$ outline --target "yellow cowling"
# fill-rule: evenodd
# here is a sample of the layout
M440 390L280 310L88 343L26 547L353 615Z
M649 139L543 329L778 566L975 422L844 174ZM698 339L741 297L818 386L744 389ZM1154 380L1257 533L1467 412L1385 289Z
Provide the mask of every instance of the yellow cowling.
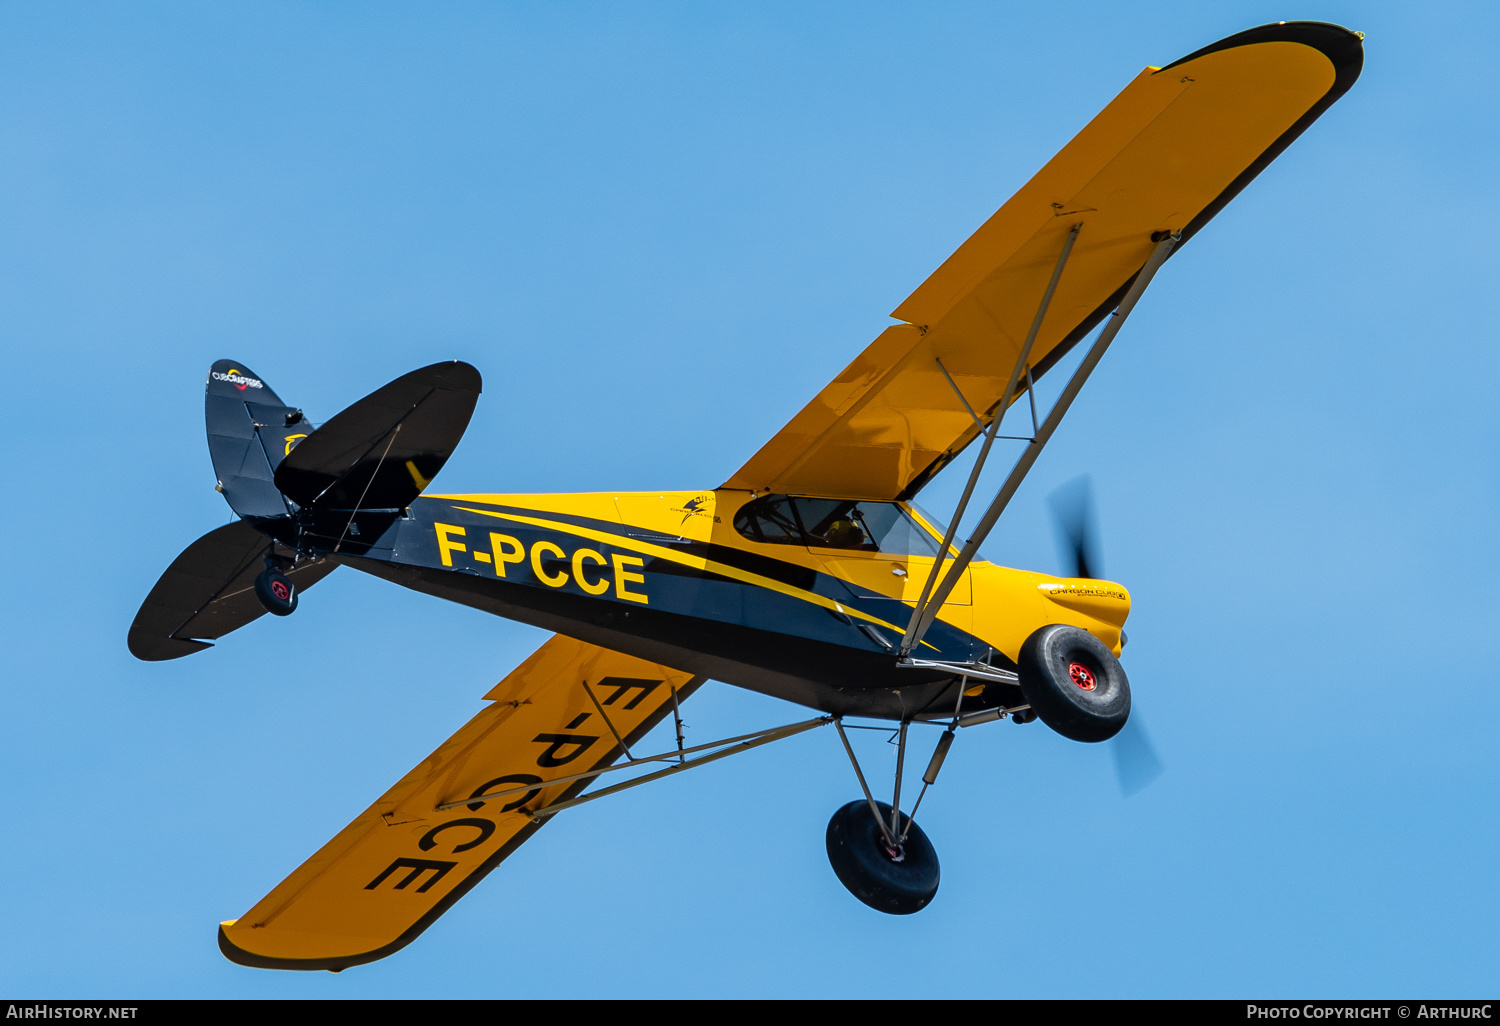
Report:
M1071 579L1062 581L1041 583L1038 588L1047 598L1061 606L1079 612L1117 628L1122 628L1130 612L1130 597L1124 588L1111 582L1088 579Z
M1068 624L1087 630L1119 656L1122 645L1122 629L1131 609L1130 593L1122 586L1110 581L1076 578L1063 578L985 563L973 565L973 634L1015 660L1024 642L1033 631L1048 624Z

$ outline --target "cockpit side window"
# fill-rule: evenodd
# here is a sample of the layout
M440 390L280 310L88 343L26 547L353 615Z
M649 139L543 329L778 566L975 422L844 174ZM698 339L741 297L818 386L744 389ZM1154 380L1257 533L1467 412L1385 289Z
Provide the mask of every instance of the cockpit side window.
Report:
M811 547L905 555L936 556L937 544L928 533L895 503L789 497L782 495L768 495L746 504L735 517L734 525L741 535L755 541L776 544L799 544Z
M742 536L759 542L775 544L805 544L802 532L791 505L791 501L787 496L771 494L752 501L741 508L734 518L734 526Z
M938 543L899 506L893 503L860 502L854 512L862 528L867 532L877 551L893 554L937 556Z
M859 504L849 500L839 500L796 498L793 502L810 546L869 551L879 551L877 546L863 525L859 512Z

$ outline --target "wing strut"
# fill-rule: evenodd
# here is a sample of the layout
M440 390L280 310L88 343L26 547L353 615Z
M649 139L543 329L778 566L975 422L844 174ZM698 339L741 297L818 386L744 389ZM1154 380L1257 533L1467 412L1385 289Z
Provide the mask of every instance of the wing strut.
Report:
M611 733L629 761L634 762L635 758L631 752L626 742L614 725L585 678L581 682L590 699ZM675 690L673 696L675 701Z
M825 716L696 746L601 767L581 773L553 778L547 782L548 786L593 779L609 772L634 768L650 763L676 761L673 766L570 799L555 802L527 814L536 822L566 809L708 763L834 722L835 716ZM482 802L533 792L537 786L534 779L531 783L493 792L487 791L441 803L436 806L435 811L445 811L476 802ZM689 761L686 756L714 749L721 749Z
M1022 453L956 560L949 566L936 587L917 604L899 650L899 658L905 661L925 633L955 585L994 526L1084 384L1152 279L1181 237L1179 233L1161 238L1124 297L1075 371L1032 440ZM1009 398L1045 311L1076 232L1076 227L1069 239L1022 352L1006 393ZM945 557L958 523L957 514L952 523L939 558ZM980 457L981 463L1004 409L1003 404L993 423ZM977 464L959 506L960 516L977 477ZM928 582L937 576L936 567Z
M928 576L904 635L898 657L904 660L921 638L917 629L921 616L948 556L957 530L1024 369L1030 391L1031 385L1029 359L1032 348L1082 225L1078 223L1070 229L1025 341L1019 353L994 416L942 543L933 570ZM938 366L964 406L978 424L978 418L939 359ZM1034 403L1033 399L1033 421L1035 425Z

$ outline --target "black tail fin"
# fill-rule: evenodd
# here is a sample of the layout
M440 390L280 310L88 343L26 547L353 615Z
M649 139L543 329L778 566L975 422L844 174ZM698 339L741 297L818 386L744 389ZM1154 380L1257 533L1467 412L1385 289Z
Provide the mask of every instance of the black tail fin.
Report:
M242 517L264 518L289 516L289 509L274 481L274 472L294 446L312 432L300 410L286 405L274 391L240 362L221 360L212 366L206 386L205 415L210 453L220 490L235 513Z

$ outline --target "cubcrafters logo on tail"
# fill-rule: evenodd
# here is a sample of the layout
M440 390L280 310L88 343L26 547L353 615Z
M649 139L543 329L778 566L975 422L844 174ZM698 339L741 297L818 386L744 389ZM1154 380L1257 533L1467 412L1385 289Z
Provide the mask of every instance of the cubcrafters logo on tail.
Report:
M211 373L211 379L227 382L231 384L239 390L243 391L248 387L259 389L264 388L263 382L259 380L245 375L233 367L226 373L216 371Z

